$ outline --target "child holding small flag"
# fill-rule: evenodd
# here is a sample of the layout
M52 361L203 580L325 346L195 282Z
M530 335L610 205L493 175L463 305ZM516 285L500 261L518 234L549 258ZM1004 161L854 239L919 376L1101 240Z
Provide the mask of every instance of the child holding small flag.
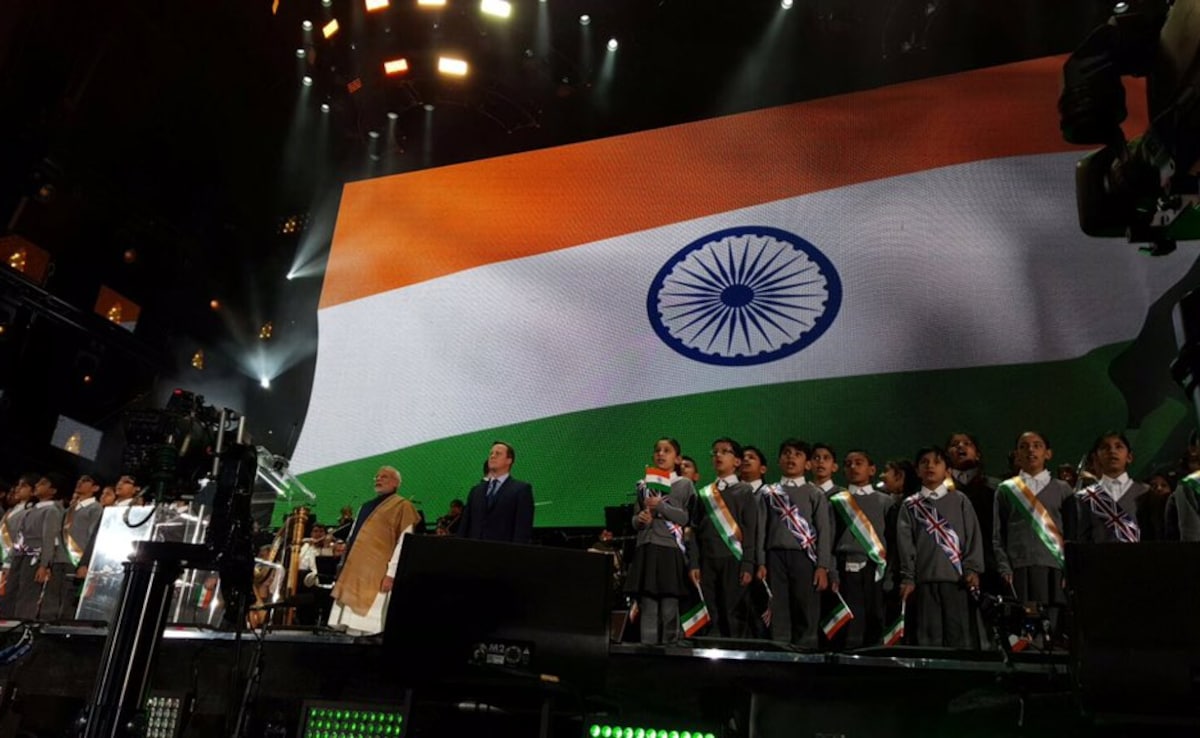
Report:
M851 649L879 643L883 634L884 610L884 583L887 573L886 522L889 510L895 504L892 496L872 488L871 483L877 469L866 451L854 450L846 454L842 466L849 489L833 494L829 499L833 512L835 569L831 573L831 588L847 606L854 616L844 631L844 641L833 645Z
M637 531L635 552L626 581L626 591L636 597L639 612L641 641L648 644L673 643L679 639L680 621L679 601L688 597L694 590L686 575L686 548L684 532L695 497L695 491L691 480L678 476L678 466L681 450L677 439L662 438L655 442L652 467L646 469L644 477L638 484L637 512L632 523Z
M1020 473L998 485L994 503L994 530L992 538L998 571L1005 586L1019 601L1061 606L1065 603L1062 585L1064 559L1063 506L1072 504L1073 491L1065 482L1052 477L1045 465L1054 455L1049 440L1038 431L1028 431L1018 436L1014 458ZM1057 613L1051 612L1051 622L1057 622Z
M897 517L897 539L901 600L915 602L912 622L915 626L917 645L972 648L969 591L979 586L979 575L984 566L982 538L977 517L968 497L946 487L948 463L941 447L927 447L918 451L915 461L922 489L904 500Z

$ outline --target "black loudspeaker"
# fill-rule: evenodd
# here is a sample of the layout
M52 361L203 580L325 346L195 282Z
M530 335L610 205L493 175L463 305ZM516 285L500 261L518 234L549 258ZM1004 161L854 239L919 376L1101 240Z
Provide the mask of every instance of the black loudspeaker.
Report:
M582 693L598 693L604 688L611 623L609 592L612 565L610 556L582 551L441 537L407 536L402 547L382 642L403 675L413 684L432 678L445 681L507 678L557 682Z
M1067 575L1074 622L1071 643L1072 668L1081 707L1085 713L1102 720L1145 723L1180 723L1200 725L1200 561L1200 543L1148 542L1136 544L1068 544L1066 552Z

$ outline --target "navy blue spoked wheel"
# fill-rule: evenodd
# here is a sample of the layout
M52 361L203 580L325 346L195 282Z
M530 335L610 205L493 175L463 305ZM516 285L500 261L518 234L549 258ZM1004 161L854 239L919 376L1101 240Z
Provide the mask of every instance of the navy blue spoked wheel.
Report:
M647 298L648 318L661 339L678 352L694 360L712 364L738 366L767 363L789 356L808 346L825 332L834 320L840 307L842 292L839 276L828 258L803 238L777 228L745 226L723 230L694 241L667 261L652 282Z

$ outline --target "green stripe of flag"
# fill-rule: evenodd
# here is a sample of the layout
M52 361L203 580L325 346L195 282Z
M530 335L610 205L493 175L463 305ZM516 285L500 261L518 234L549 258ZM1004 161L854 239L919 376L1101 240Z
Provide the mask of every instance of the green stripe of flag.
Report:
M301 480L318 495L317 518L335 520L342 505L356 505L372 496L371 479L381 463L397 465L404 477L402 494L421 500L427 516L441 515L453 498L462 498L479 479L479 464L496 438L513 443L518 453L512 475L533 482L537 502L537 526L578 526L603 524L605 507L630 502L629 467L651 457L654 441L665 434L680 439L684 453L698 460L703 475L712 475L706 464L712 439L727 435L768 450L790 435L828 439L841 446L867 448L879 460L895 456L907 457L920 445L941 441L952 428L974 428L985 450L1010 448L1013 435L1028 424L1029 397L1047 397L1039 424L1065 456L1081 452L1101 429L1125 426L1127 414L1124 398L1108 377L1109 364L1128 344L1105 347L1075 360L1038 364L876 375L757 386L602 408L459 435L302 474ZM1171 435L1191 421L1186 403L1170 407L1159 435ZM1140 465L1158 463L1152 456L1138 454Z

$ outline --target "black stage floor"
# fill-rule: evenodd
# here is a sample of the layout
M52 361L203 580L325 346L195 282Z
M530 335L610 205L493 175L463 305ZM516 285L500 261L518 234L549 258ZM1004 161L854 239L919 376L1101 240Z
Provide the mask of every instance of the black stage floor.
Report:
M1147 735L1146 726L1156 722L1155 734L1198 735L1195 724L1182 729L1166 709L1143 714L1125 705L1108 715L1084 714L1076 695L1069 656L1025 652L1009 658L1001 654L898 647L870 649L851 653L797 653L766 642L698 639L686 646L660 647L613 643L597 677L603 688L590 695L526 675L480 671L460 679L423 680L390 656L377 640L355 639L340 633L293 630L269 631L260 645L261 678L254 693L247 736L300 736L299 717L306 699L367 704L406 704L410 715L405 736L555 736L614 735L612 728L622 728L620 738L637 738L636 728L664 730L716 738L794 736L821 737ZM0 668L0 736L62 736L85 707L94 682L107 631L88 625L39 626L30 653ZM245 695L244 678L259 641L252 635L191 628L167 628L149 685L152 693L187 696L193 706L182 736L224 736ZM12 624L7 640L15 642L21 626Z

